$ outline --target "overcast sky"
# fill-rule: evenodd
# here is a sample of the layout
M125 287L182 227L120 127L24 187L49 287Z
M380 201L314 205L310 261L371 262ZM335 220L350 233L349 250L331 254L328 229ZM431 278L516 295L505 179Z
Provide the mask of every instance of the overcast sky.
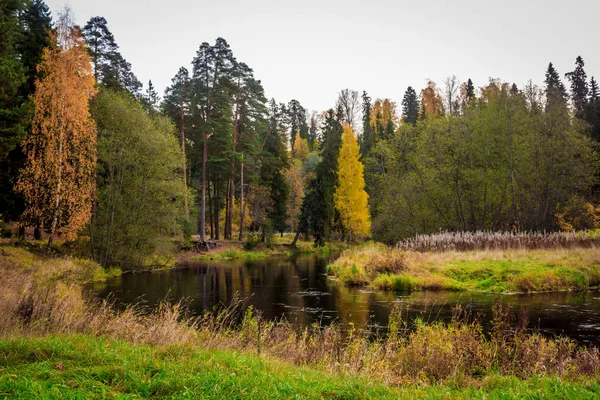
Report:
M530 79L541 85L548 62L553 62L561 75L573 69L576 56L581 55L585 61L587 74L600 80L600 0L506 0L493 2L484 0L424 1L385 0L351 1L311 0L290 2L281 0L159 0L134 1L120 0L46 0L54 16L67 4L71 7L78 23L83 26L92 15L105 17L123 55L132 65L134 72L146 87L150 78L161 95L181 65L188 68L201 42L213 43L219 35L228 41L236 58L253 68L255 76L263 82L267 97L286 103L295 97L308 110L324 110L333 106L340 90L344 88L367 91L372 98L388 97L399 103L408 85L420 92L429 77L441 86L444 79L454 74L463 82L470 77L477 87L485 85L489 76L516 83L521 87Z

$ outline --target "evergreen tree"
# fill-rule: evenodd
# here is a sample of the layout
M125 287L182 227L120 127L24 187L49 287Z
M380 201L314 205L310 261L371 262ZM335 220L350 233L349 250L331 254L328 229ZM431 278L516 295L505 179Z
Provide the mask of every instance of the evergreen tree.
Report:
M222 203L223 192L222 187L227 183L220 178L227 169L227 159L223 157L224 153L229 150L227 145L230 141L233 129L231 100L229 96L229 88L231 81L231 75L235 60L228 43L222 38L218 38L213 46L205 42L201 44L193 61L193 80L192 115L199 134L198 142L202 144L200 168L195 168L201 172L199 233L202 241L205 241L207 183L209 162L209 138L211 143L211 151L210 174L213 178L212 187L214 197L212 207L212 218L215 223L215 238L219 238L218 212Z
M271 227L282 234L287 228L287 205L289 193L289 187L285 178L285 171L290 167L288 153L286 147L285 130L282 129L285 122L285 108L282 104L278 106L273 98L269 105L269 131L265 141L263 157L261 159L260 181L262 185L268 188L271 200L271 207L267 214L272 227L264 226L259 227L263 230L263 235L267 234Z
M288 119L290 127L290 142L291 148L295 141L296 134L300 133L300 137L304 139L308 139L309 133L309 127L306 120L306 111L297 100L291 100L287 107Z
M311 151L315 150L315 143L317 142L318 138L318 130L319 132L318 125L316 116L313 111L313 115L311 117L310 121L310 125L308 139L308 143L309 151Z
M166 89L162 108L166 115L170 117L173 122L179 129L180 137L181 153L182 157L181 161L184 192L183 190L184 202L184 212L186 219L189 218L189 203L187 194L188 182L187 174L188 174L186 151L186 131L189 120L186 116L190 110L192 90L188 69L181 67L176 75L172 79L172 85Z
M97 82L102 83L105 87L113 89L124 89L137 96L142 86L141 82L137 78L133 73L131 69L131 64L120 54L118 46L113 35L108 28L106 18L97 16L91 18L83 28L83 32L92 61L92 69Z
M406 91L403 98L402 105L402 116L403 122L415 125L418 119L419 106L416 92L410 85Z
M590 83L589 97L586 109L586 114L585 119L590 125L590 135L595 141L600 142L600 90L597 82L592 76Z
M342 145L339 154L338 169L338 184L335 190L334 200L336 209L339 213L347 238L349 245L352 238L361 238L369 235L370 231L370 221L368 203L368 196L365 190L365 184L363 171L364 167L360 160L359 146L350 126L346 125L343 129Z
M25 127L27 123L27 109L24 103L25 99L19 96L19 90L26 81L25 68L17 47L23 31L18 18L23 9L23 2L16 0L7 0L0 3L0 50L0 160L5 159L8 154L25 136Z
M326 114L323 130L323 143L321 153L322 161L317 165L315 178L309 183L308 192L303 201L299 228L313 235L316 246L323 246L329 237L335 215L334 195L337 184L338 159L341 146L341 138L342 128L333 110L329 110Z
M10 45L16 50L24 71L25 80L12 96L5 97L7 93L2 76L10 76L10 69L4 69L10 62L10 57L0 56L0 94L0 111L0 210L6 220L16 220L23 211L24 203L23 198L12 189L19 169L23 167L25 159L21 146L15 145L31 131L30 121L33 108L32 100L28 100L35 90L35 82L38 77L37 66L41 61L43 49L50 45L51 16L47 5L41 0L32 1L20 1L27 6L20 14L19 22L19 35L15 36L4 33L0 35L9 39L0 44L0 52L6 53L6 48ZM7 91L11 92L20 80L16 79L7 83L13 88ZM0 31L11 27L10 19L4 19L5 23ZM5 157L1 154L7 150ZM7 2L5 6L9 6L11 2Z
M153 85L151 80L149 80L147 89L145 94L142 99L143 104L144 104L150 113L155 112L159 105L160 97L156 91Z
M575 64L576 64L574 71L565 74L571 83L571 98L576 117L584 118L588 99L588 88L587 77L584 68L584 62L581 56L577 56Z
M474 99L475 95L475 89L472 80L469 78L467 82L466 91L466 95L467 101Z
M360 142L360 148L362 157L364 158L368 155L370 151L373 146L373 130L371 124L371 99L368 95L366 91L363 91L362 98L363 101L362 106L363 130Z
M564 85L560 78L559 74L554 67L552 63L549 63L549 65L545 75L545 81L546 89L545 87L546 101L546 110L548 110L557 107L561 108L566 107L567 93Z

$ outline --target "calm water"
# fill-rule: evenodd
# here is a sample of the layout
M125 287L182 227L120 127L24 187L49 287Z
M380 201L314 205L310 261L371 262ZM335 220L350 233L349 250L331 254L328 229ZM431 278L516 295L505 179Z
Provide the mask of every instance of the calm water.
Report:
M459 304L473 315L481 314L485 327L492 315L492 308L497 301L510 306L515 316L525 312L528 316L530 330L550 335L567 335L582 343L600 346L600 292L566 292L525 295L499 295L475 293L433 292L419 292L408 294L374 291L361 288L347 288L327 278L326 271L327 258L311 255L301 255L293 258L277 258L265 260L215 264L192 262L180 265L177 269L141 274L128 274L101 284L92 285L92 289L102 298L112 296L120 306L139 302L152 306L164 299L188 299L192 312L199 314L212 309L219 304L229 304L236 294L247 299L246 306L251 305L269 319L284 317L296 326L305 326L315 323L326 324L334 321L346 327L352 324L357 328L374 332L385 332L390 312L395 306L401 307L403 316L410 322L417 318L427 321L450 320L453 306Z

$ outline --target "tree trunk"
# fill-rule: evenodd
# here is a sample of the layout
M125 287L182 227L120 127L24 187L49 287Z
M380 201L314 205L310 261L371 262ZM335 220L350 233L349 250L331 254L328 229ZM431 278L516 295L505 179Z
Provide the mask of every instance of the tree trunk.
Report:
M217 178L215 178L214 187L214 208L215 230L215 238L216 240L220 240L220 228L219 207L219 193L218 188L219 186L219 182Z
M189 217L188 195L187 190L187 178L186 161L185 140L184 117L184 109L182 104L181 109L181 125L180 129L181 133L182 162L183 179L183 183L184 193L183 191L184 203L185 216L187 220Z
M59 152L57 184L57 190L55 200L55 207L52 224L47 247L48 253L50 253L55 234L56 234L58 222L61 191L62 179L62 157L63 155L62 130L59 139Z
M296 232L295 236L291 244L289 245L292 247L296 247L296 244L298 239L300 235L300 228L298 228Z
M206 200L206 178L207 156L207 148L208 134L206 131L204 135L203 150L202 173L201 196L201 206L200 225L199 229L200 233L200 239L203 243L206 241L205 232L205 222Z
M243 239L244 213L245 210L244 205L244 169L243 154L242 152L241 169L241 181L240 202L240 221L239 236L239 240L242 241Z

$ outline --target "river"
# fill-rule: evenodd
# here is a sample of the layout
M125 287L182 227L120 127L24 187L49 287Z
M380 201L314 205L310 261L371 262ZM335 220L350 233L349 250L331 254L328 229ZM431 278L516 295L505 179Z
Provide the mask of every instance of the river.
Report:
M474 292L422 292L404 293L384 292L361 288L348 288L328 278L325 271L329 257L313 255L298 255L290 258L273 258L260 260L213 263L189 261L174 269L138 274L127 274L89 287L101 298L111 297L119 307L140 302L151 307L166 299L175 300L186 299L192 312L199 315L219 305L228 304L235 298L243 299L246 307L251 305L267 319L285 318L297 327L319 324L340 323L345 329L351 326L360 330L367 330L370 334L385 333L390 312L395 306L400 308L403 318L410 326L418 318L426 322L451 320L453 306L459 304L472 317L479 315L485 327L489 327L492 316L492 308L498 302L510 306L515 319L527 315L530 331L550 335L565 335L582 344L600 346L600 292L560 292L533 294L489 294Z

